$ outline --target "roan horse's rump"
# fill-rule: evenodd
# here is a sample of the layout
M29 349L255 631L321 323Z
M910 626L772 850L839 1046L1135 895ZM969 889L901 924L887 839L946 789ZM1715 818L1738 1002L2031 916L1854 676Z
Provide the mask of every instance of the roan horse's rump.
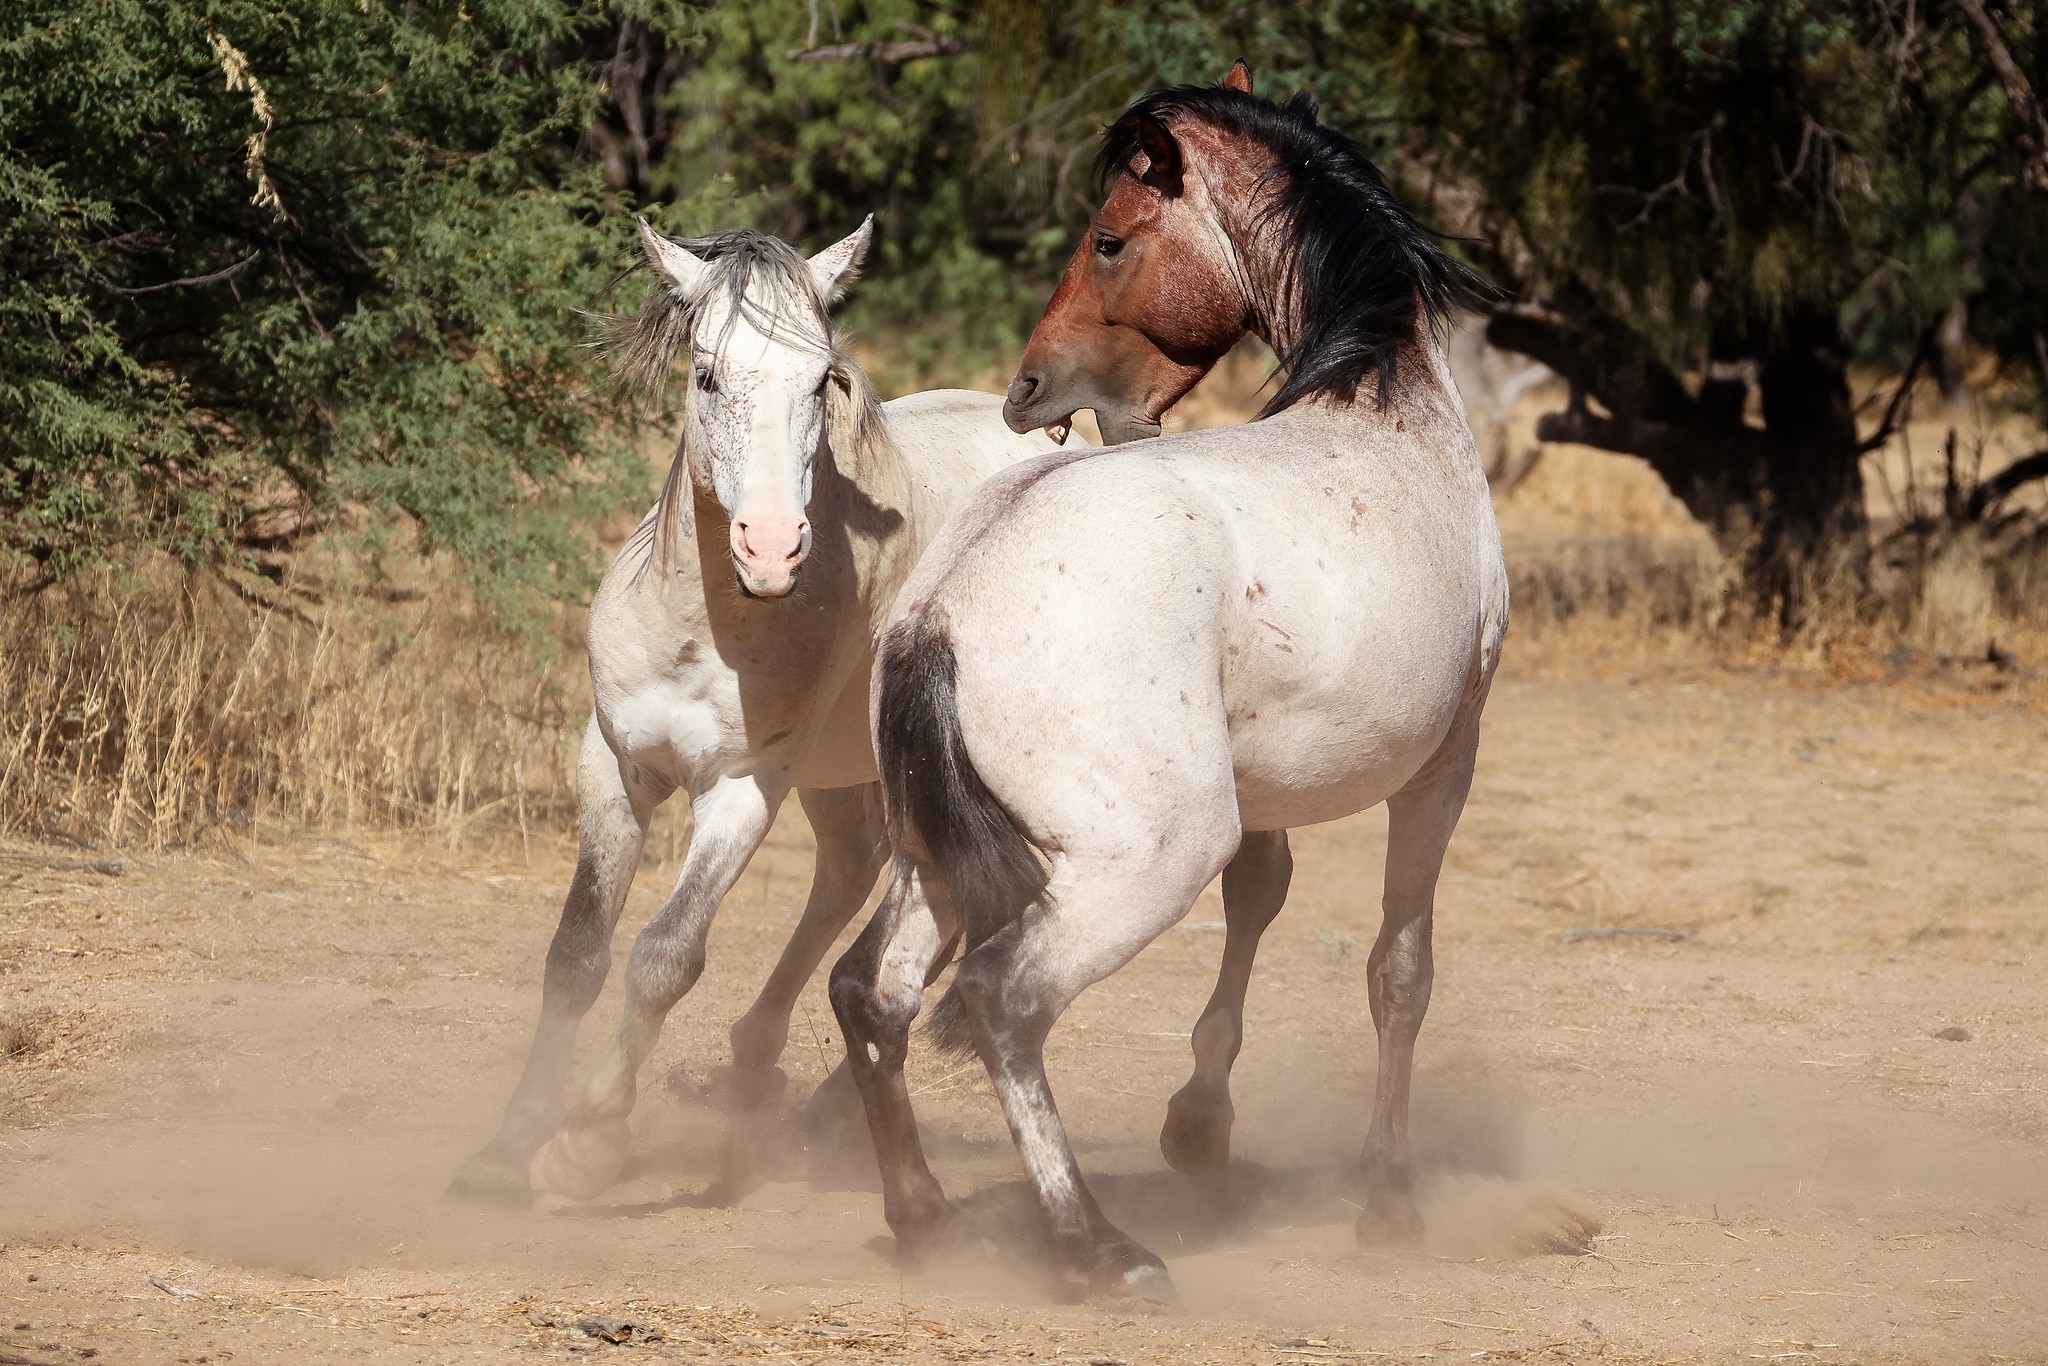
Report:
M1506 579L1486 484L1436 332L1449 305L1472 282L1393 199L1376 169L1300 98L1285 106L1254 98L1241 64L1222 88L1169 90L1140 101L1106 134L1105 168L1115 183L1035 334L1008 406L1013 426L1064 429L1076 407L1095 406L1106 435L1138 436L1248 329L1271 343L1285 370L1269 412L1253 424L1026 462L995 476L943 529L907 583L877 665L876 736L898 859L882 909L833 974L833 996L882 1164L888 1222L912 1250L945 1237L955 1218L921 1153L900 1064L923 970L957 932L966 942L949 1001L935 1014L943 1040L974 1048L986 1063L1060 1256L1101 1290L1170 1297L1164 1263L1107 1221L1076 1167L1041 1065L1046 1032L1071 1001L1182 917L1207 882L1223 872L1229 929L1224 980L1195 1032L1196 1078L1176 1097L1162 1143L1175 1166L1215 1169L1228 1158L1228 1068L1239 1043L1244 971L1287 886L1286 828L1390 804L1383 928L1366 969L1380 1048L1378 1095L1364 1157L1363 1237L1407 1236L1417 1230L1406 1138L1409 1065L1431 982L1430 915L1437 872L1471 779L1479 721L1507 622Z

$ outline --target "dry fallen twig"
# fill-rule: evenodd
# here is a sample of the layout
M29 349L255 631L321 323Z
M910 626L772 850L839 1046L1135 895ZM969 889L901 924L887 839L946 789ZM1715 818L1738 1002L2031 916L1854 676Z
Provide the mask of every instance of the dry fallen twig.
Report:
M1577 927L1564 930L1560 936L1560 943L1575 943L1584 940L1610 939L1625 936L1636 936L1676 941L1691 940L1697 931L1691 929L1681 930L1651 927Z

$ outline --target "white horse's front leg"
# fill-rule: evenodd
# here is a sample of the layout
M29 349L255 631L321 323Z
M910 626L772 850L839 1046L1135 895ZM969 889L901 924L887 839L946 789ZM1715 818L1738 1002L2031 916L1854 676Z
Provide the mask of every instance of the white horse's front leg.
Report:
M618 763L593 717L582 744L577 770L579 847L575 874L546 960L541 1011L528 1059L496 1137L466 1161L449 1187L450 1199L523 1208L533 1199L528 1174L533 1157L557 1123L579 1023L599 995L609 970L611 938L639 862L648 821L667 791L629 791Z
M617 1181L631 1145L628 1118L635 1102L637 1072L656 1043L667 1014L698 980L704 965L706 937L718 907L763 840L788 789L768 786L755 777L721 778L693 801L694 826L689 850L674 892L637 938L627 968L626 997L618 1033L589 1078L578 1103L541 1156L538 1175L546 1189L580 1200L590 1200Z
M1189 1082L1171 1098L1159 1142L1168 1165L1190 1175L1217 1176L1227 1170L1234 1113L1229 1091L1229 1076L1242 1044L1244 1002L1260 938L1282 908L1291 879L1292 863L1285 831L1246 831L1236 855L1221 875L1226 937L1217 984L1190 1037L1196 1065Z

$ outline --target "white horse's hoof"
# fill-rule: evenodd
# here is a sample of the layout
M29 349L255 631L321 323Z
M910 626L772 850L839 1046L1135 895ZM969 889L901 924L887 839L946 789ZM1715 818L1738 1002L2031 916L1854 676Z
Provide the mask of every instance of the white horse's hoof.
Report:
M1164 1307L1178 1307L1179 1296L1167 1272L1155 1256L1130 1240L1121 1240L1102 1248L1090 1278L1090 1289L1093 1294L1118 1298L1133 1298Z
M1164 1268L1150 1265L1140 1265L1125 1272L1122 1278L1124 1294L1162 1307L1177 1308L1180 1302L1177 1290Z
M542 1189L579 1202L592 1201L617 1182L630 1152L630 1128L624 1120L607 1121L585 1127L563 1127L542 1150L535 1161L535 1179Z

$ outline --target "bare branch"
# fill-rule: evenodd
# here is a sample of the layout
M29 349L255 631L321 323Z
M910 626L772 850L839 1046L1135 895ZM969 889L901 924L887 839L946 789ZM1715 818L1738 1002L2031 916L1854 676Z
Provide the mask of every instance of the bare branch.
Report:
M962 54L969 50L966 40L946 35L938 35L915 24L899 23L897 27L919 36L910 41L849 43L789 50L786 55L790 61L871 60L887 65L899 65L913 60Z
M2048 478L2048 449L2024 457L1978 485L1969 496L1967 510L1972 521L1980 519L2016 490L2026 484Z
M1932 351L1935 338L1935 329L1931 327L1923 331L1909 365L1892 397L1876 432L1858 445L1858 454L1865 454L1886 444L1897 431L1902 410L1910 414L1910 395L1921 367Z
M2019 139L2028 159L2022 172L2022 183L2038 193L2048 193L2048 124L2036 94L2006 44L2003 35L1982 0L1948 0L1972 30L1981 58L1997 73L2018 126Z
M188 277L149 286L129 288L103 281L109 288L122 295L141 295L179 287L202 285L220 281L229 278L256 260L262 253L260 248L240 261L219 271L199 277Z

